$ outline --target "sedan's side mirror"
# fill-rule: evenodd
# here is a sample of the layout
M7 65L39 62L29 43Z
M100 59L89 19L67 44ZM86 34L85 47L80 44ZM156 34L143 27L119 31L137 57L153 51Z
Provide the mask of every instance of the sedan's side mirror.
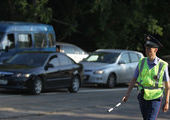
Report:
M123 60L121 60L117 63L120 64L125 64L125 61Z
M45 65L45 70L48 70L48 68L53 68L54 67L53 64L47 63L46 67Z

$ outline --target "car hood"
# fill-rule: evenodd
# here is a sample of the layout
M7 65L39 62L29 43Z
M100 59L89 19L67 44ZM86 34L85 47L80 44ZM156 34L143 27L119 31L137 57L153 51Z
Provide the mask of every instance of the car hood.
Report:
M0 67L0 72L4 72L5 70L5 72L16 73L32 73L36 71L38 70L35 70L40 68L31 66L23 65L17 65L5 64L1 64Z
M104 69L108 67L109 66L114 66L114 64L103 63L95 62L81 62L81 63L83 66L84 70L93 70Z

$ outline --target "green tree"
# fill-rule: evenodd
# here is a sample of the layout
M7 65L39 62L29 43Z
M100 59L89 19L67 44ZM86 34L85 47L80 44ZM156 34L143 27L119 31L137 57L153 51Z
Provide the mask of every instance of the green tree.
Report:
M48 0L28 0L30 1L26 0L8 0L7 3L9 7L8 16L9 14L8 20L17 21L24 21L35 22L50 23L52 18L52 10L51 8L47 6L48 2Z
M55 28L57 40L76 44L88 51L92 51L99 48L106 48L127 49L143 51L144 47L144 34L152 34L157 36L161 41L164 45L166 49L162 49L163 53L168 53L170 46L169 42L170 34L169 35L170 29L170 1L168 0L118 0L14 0L2 0L0 6L0 10L1 14L0 19L3 20L24 21L35 22L39 22L52 24ZM7 5L9 7L3 7Z

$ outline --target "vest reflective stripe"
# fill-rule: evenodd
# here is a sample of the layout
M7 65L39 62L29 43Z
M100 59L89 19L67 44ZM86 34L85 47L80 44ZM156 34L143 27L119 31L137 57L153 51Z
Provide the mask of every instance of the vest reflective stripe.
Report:
M155 99L161 96L162 96L163 92L163 76L165 68L167 64L167 63L163 61L160 59L157 65L156 65L151 69L150 70L147 64L147 58L143 58L143 59L139 61L139 66L138 64L139 70L139 75L137 81L139 90L144 89L144 99L149 100ZM145 69L143 72L144 67ZM148 71L146 70L147 68L148 70Z
M139 73L140 75L142 71L144 66L145 59L142 59L142 60L141 64Z
M160 63L157 76L157 80L155 84L155 88L158 88L158 85L160 77L160 73L162 69L163 65L163 63L161 61Z
M142 59L139 71L139 75L141 75L144 65L145 59ZM143 81L144 80L140 80L139 83L137 80L137 84L141 86L143 89L143 85L141 84ZM138 65L138 67L139 67L139 66ZM139 88L139 90L140 90L140 89Z

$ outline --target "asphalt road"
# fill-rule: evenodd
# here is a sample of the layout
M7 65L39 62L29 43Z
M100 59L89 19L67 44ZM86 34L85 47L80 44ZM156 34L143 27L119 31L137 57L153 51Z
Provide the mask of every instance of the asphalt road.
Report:
M12 91L0 90L0 120L142 120L142 118L139 110L138 103L136 97L137 93L136 89L133 90L128 102L122 105L118 108L112 111L110 114L107 110L115 105L122 99L122 95L124 95L128 87L118 87L113 89L99 88L85 87L87 88L81 88L79 92L74 94L68 92L64 89L60 90L57 90L53 92L45 92L40 95L36 96L28 95L24 92L20 91ZM164 114L161 110L158 120L170 120L170 111Z

